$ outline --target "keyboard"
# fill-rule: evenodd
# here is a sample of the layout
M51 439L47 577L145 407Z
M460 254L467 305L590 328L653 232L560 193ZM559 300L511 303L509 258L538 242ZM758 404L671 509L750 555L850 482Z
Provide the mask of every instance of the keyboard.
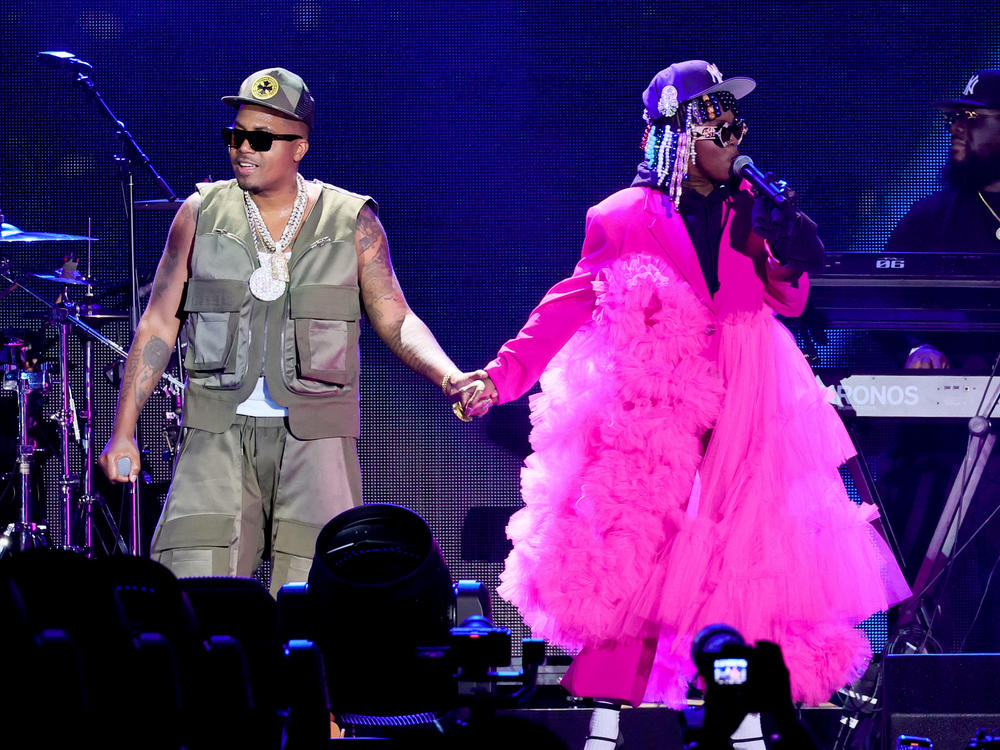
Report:
M831 328L867 329L891 329L915 331L1000 331L1000 254L948 253L902 253L893 255L873 253L843 252L826 254L824 272L810 275L809 313Z
M977 415L1000 416L997 400L1000 395L1000 378L991 378L986 375L969 375L937 374L941 371L908 371L904 373L884 374L851 374L841 377L832 373L817 372L817 380L830 390L832 401L838 409L852 413L858 417L905 418L958 418L967 419Z

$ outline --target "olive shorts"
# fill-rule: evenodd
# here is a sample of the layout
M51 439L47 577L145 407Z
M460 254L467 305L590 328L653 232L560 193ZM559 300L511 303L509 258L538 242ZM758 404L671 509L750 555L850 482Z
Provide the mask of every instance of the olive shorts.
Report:
M274 595L285 582L307 580L318 533L333 516L362 503L360 468L355 438L298 439L287 432L284 418L237 416L235 423L221 434L186 428L167 499L152 539L151 556L180 577L209 576L251 576L263 560L268 534L272 558L271 591Z

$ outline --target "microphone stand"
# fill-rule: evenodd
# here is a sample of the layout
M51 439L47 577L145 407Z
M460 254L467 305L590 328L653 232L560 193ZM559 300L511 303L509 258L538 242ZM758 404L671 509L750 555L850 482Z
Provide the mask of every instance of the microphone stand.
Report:
M126 209L128 224L129 268L131 291L130 328L130 340L134 340L140 316L139 281L137 266L135 220L134 169L144 170L153 178L170 201L178 201L177 196L152 164L150 159L142 150L124 124L112 111L98 90L93 80L83 72L76 72L74 83L82 88L114 126L119 144L119 152L114 158L120 169L122 186L126 196ZM137 556L142 556L141 494L139 481L130 484L130 554ZM135 439L141 447L138 422Z

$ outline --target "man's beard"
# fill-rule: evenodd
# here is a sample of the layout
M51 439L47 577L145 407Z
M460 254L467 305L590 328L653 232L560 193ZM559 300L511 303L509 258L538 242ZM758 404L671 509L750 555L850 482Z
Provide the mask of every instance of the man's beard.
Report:
M984 157L973 156L960 163L951 158L943 171L942 176L945 183L954 187L975 190L979 190L985 186L1000 179L1000 148Z

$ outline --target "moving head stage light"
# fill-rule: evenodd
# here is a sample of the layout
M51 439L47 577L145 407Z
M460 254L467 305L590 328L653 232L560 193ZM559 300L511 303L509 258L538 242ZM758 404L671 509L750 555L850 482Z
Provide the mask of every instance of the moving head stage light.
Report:
M419 515L398 505L369 504L347 510L329 522L319 535L308 584L287 584L278 595L281 639L308 638L316 643L322 652L331 707L339 722L356 727L393 727L433 724L457 705L506 698L509 702L529 693L545 648L541 641L527 640L524 656L525 670L498 672L493 668L511 663L510 630L492 626L486 588L474 581L461 581L453 587L450 574L429 527ZM507 696L498 696L498 683L509 690Z

